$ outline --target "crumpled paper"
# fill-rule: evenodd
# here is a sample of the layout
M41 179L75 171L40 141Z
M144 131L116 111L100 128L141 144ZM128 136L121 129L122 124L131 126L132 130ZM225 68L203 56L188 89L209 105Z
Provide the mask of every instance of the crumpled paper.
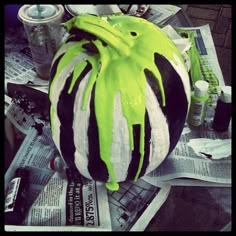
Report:
M213 139L202 138L198 138L196 139L192 139L186 144L191 147L198 156L213 159L218 159L225 158L231 156L232 151L231 150L231 139L217 139L213 140Z

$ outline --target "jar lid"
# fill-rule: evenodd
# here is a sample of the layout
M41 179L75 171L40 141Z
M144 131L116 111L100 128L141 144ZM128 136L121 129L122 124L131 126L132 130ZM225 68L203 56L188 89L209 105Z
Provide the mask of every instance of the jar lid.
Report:
M194 86L194 91L196 96L199 97L203 97L207 95L209 86L209 83L203 80L200 80L196 81L196 82Z
M24 23L47 23L60 17L64 14L64 9L62 5L53 5L45 4L39 5L36 4L32 5L23 5L18 12L18 19Z
M42 5L36 4L38 5L33 5L28 8L26 12L29 17L36 19L44 19L50 17L51 17L56 13L56 9L55 6L51 5Z
M221 91L220 99L224 102L227 103L231 103L232 98L231 93L231 86L222 86Z

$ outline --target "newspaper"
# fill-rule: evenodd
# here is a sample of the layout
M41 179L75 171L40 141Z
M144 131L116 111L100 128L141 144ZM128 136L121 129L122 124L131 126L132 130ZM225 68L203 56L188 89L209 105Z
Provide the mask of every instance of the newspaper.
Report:
M157 4L153 5L151 4L148 10L143 17L149 21L159 26L160 26L164 25L166 21L167 21L178 12L181 8L177 6L173 5L169 5Z
M141 178L136 181L130 181L120 184L119 191L115 192L108 191L109 206L111 214L111 218L112 226L113 231L144 231L150 221L168 197L170 190L170 184L161 184L154 186Z
M5 116L7 121L5 129L5 138L10 144L7 148L7 157L5 152L5 158L9 162L6 168L5 179L5 194L9 183L14 176L15 170L19 167L28 167L30 171L29 186L29 190L27 198L27 213L24 220L20 226L12 225L5 225L5 230L10 231L143 231L165 201L170 191L170 184L161 184L156 187L141 179L120 184L120 190L115 192L108 191L103 183L96 181L89 180L80 175L75 178L73 173L69 170L65 164L62 170L52 168L51 163L58 157L62 160L52 140L48 119L42 118L40 114L34 113L35 108L33 102L26 97L22 93L11 99L5 94L6 108ZM17 139L20 138L17 142L12 142L13 139ZM15 152L9 150L14 148Z
M108 201L106 191L101 183L89 180L81 176L80 180L71 178L70 170L68 168L67 173L68 174L63 176L60 172L55 172L48 183L29 209L28 216L22 224L33 226L76 226L78 231L100 230L111 231L111 226ZM38 217L39 214L43 217Z

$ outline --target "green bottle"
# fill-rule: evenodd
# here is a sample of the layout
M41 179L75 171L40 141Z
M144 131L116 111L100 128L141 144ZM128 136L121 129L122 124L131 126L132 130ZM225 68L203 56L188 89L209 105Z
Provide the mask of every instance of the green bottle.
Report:
M189 112L188 117L188 121L189 125L194 126L198 126L203 125L206 114L207 106L207 102L209 98L208 90L209 86L209 83L205 81L201 80L199 80L195 82L194 87L194 91L192 92L191 99L191 103Z

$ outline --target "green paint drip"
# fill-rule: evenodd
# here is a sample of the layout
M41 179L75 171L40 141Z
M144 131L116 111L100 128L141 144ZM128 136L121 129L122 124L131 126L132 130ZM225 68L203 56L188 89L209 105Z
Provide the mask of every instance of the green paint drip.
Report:
M52 89L63 69L71 63L73 59L81 53L87 51L81 46L85 43L89 41L84 40L79 42L75 44L74 44L70 47L68 49L63 56L58 64L57 70L55 75L52 81L51 85ZM52 100L52 91L54 90L50 89L49 98L51 102Z
M113 135L112 132L113 122L114 102L116 94L120 93L121 98L122 112L127 122L129 133L131 152L134 148L133 131L133 125L139 124L141 128L140 137L140 159L137 172L135 178L137 180L141 171L144 159L145 110L146 104L146 88L147 82L144 72L145 68L152 72L158 84L162 99L162 105L165 106L165 94L161 75L155 64L154 57L155 53L159 53L177 65L174 55L178 56L185 69L184 61L180 53L173 43L159 28L145 20L136 17L126 16L109 16L100 18L92 15L80 15L65 23L64 26L69 30L74 27L81 29L96 36L97 40L91 41L99 51L99 55L90 56L86 59L91 63L93 69L83 96L83 102L82 109L84 110L88 101L88 97L95 82L96 82L95 93L95 111L99 133L99 137L100 155L107 168L110 180L105 186L112 191L120 189L116 179L114 171L114 167L111 161L111 148ZM76 49L69 49L71 53L67 53L61 60L56 78L64 67L71 62L70 56ZM76 50L81 53L81 43ZM103 46L102 40L108 45ZM73 88L73 82L70 88ZM81 68L79 64L78 68Z
M114 191L118 191L119 189L119 184L115 183L107 182L105 185L108 190Z
M86 61L82 61L77 64L76 65L74 68L72 80L68 91L68 94L72 94L71 93L76 82L79 76L85 68L87 64L87 62Z
M97 64L99 60L98 56L94 55L96 56L92 56L87 59L87 61L92 65L92 69L93 68L91 73L90 76L89 80L84 92L83 99L82 109L85 110L87 105L89 95L96 80L97 75L99 70L98 65L99 64Z

